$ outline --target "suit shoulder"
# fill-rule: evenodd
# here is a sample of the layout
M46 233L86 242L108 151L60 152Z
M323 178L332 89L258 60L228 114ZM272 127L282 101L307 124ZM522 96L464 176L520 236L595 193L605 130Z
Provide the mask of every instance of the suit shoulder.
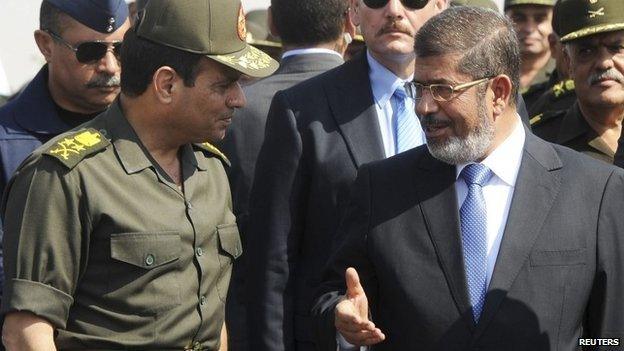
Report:
M333 82L341 76L347 67L348 63L344 64L339 66L302 81L287 89L283 90L285 94L294 97L300 96L305 98L307 95L308 99L311 91L322 89L322 88L326 82Z
M89 128L67 132L53 139L35 152L40 153L44 156L51 157L57 161L68 169L72 169L83 160L88 157L101 151L110 145L110 141L103 136L97 129Z

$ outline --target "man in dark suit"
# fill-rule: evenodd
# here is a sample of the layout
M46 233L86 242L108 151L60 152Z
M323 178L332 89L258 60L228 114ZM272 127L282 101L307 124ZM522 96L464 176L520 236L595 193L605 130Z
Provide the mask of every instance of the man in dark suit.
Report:
M250 200L250 216L247 228L247 259L250 264L247 278L249 335L251 350L315 350L309 310L332 244L334 232L347 200L348 190L361 164L386 157L424 142L424 136L413 111L413 99L405 97L403 85L411 80L414 67L413 36L425 21L448 6L448 0L416 1L389 1L351 0L351 14L355 24L359 25L367 46L367 51L341 66L276 94L267 117L265 140L259 155ZM395 128L399 117L405 122L404 129Z
M427 140L426 146L360 168L353 190L353 199L342 222L338 244L314 308L319 324L321 350L334 350L336 330L354 345L374 345L373 350L579 350L584 343L606 345L594 349L621 350L624 333L624 242L621 237L624 221L620 211L624 205L624 171L539 139L522 126L514 106L519 77L519 50L511 22L497 13L477 8L455 7L435 17L422 27L415 40L416 61L413 91ZM582 340L578 338L603 338L607 341Z
M355 33L355 27L348 18L348 2L344 0L315 0L311 1L287 0L272 0L269 18L274 34L280 36L284 50L279 69L272 76L246 86L244 90L247 100L247 105L239 110L228 131L222 145L224 152L231 161L232 166L228 171L232 194L234 210L243 240L247 232L248 202L257 157L264 139L264 130L271 100L275 93L338 66L344 62L342 56L350 39ZM248 350L246 338L244 299L245 283L245 267L247 255L243 255L235 264L227 305L226 314L230 350ZM243 251L247 249L244 241Z

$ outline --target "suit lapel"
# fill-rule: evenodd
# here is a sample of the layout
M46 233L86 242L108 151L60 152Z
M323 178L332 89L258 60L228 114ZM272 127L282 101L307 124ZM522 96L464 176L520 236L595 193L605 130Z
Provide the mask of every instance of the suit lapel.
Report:
M417 181L416 186L420 204L427 228L456 305L461 317L472 330L474 326L470 312L470 305L466 287L466 283L461 245L456 193L455 188L456 175L455 167L436 160L428 152L419 165L423 174L416 177Z
M360 54L358 57L344 64L334 80L326 80L325 88L333 116L350 152L354 162L357 167L365 163L385 158L385 154L370 83L368 72L368 65L365 54Z
M527 130L527 134L524 151L505 229L482 314L476 331L475 338L479 336L487 327L527 259L537 237L558 192L560 187L560 180L559 173L554 171L561 168L562 164L553 147L548 143L536 137Z

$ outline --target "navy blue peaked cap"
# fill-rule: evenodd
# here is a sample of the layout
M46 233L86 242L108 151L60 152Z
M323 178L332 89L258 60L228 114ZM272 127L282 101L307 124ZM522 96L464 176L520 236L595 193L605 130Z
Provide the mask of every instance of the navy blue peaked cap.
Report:
M128 17L128 7L124 0L46 0L60 10L79 22L101 33L111 33L117 30L125 22Z

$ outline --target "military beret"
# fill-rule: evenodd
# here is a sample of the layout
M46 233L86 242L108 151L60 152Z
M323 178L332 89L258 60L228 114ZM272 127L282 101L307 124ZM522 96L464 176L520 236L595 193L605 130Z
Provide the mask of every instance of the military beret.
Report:
M96 31L103 33L111 33L115 31L124 24L128 16L128 7L124 0L45 0L67 15L86 26Z
M244 12L240 0L153 0L148 2L144 9L139 13L135 27L137 36L156 43L192 53L201 54L251 77L263 77L271 74L278 68L278 63L265 53L248 44L246 40L247 33Z
M504 9L506 10L510 7L520 5L539 5L550 6L554 6L555 0L505 0Z
M562 43L600 33L624 30L624 0L561 0L556 9L558 18L566 20L558 20L559 33Z
M493 0L452 0L451 2L451 6L468 6L485 8L494 10L495 11L499 11L499 8Z

